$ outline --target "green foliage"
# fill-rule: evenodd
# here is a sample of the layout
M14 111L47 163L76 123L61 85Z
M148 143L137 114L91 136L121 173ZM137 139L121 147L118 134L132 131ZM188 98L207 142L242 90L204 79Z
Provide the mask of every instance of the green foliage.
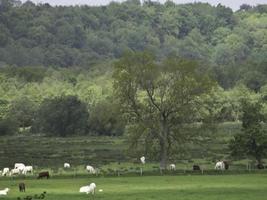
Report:
M4 67L0 69L0 72L8 77L15 77L25 82L41 82L45 76L46 74L46 70L48 69L41 67L14 67L8 66L10 67Z
M17 99L11 103L8 114L8 117L13 119L17 123L19 127L23 128L28 127L33 125L34 118L37 108L37 104L26 97L22 97L24 98Z
M175 143L182 143L186 141L190 138L183 135L181 128L183 125L194 122L196 111L201 106L196 100L210 91L214 84L205 73L198 71L198 65L196 62L170 57L161 63L157 63L153 55L147 52L128 52L115 64L114 77L114 85L115 93L118 98L129 125L129 131L131 143L136 146L140 140L150 145L143 145L150 148L154 146L159 155L161 162L161 167L165 168L171 149Z
M27 67L17 70L16 74L28 81L39 81L44 78L39 73L44 69L30 68L34 66L57 67L72 68L79 67L88 69L94 65L121 57L124 51L130 50L141 51L147 50L154 53L160 61L171 54L190 59L200 60L207 64L222 88L233 88L239 81L258 92L266 82L267 73L265 69L266 63L266 26L267 22L266 11L266 5L260 5L253 7L245 4L241 6L239 11L234 12L230 9L220 4L213 6L206 3L176 4L170 0L163 4L152 1L144 1L142 5L139 1L131 0L120 3L112 1L109 5L102 7L79 6L73 7L53 7L48 4L35 4L28 1L23 3L13 0L1 0L0 31L0 66L20 66Z
M230 143L230 147L232 156L238 157L247 156L257 160L259 164L260 163L261 163L263 158L267 155L267 136L266 132L262 126L263 117L261 113L262 106L259 102L253 103L245 101L244 101L242 105L243 110L242 125L243 128L241 133L236 135L232 141Z
M124 132L124 126L125 126L122 118L120 114L120 106L112 99L110 98L99 102L94 106L91 108L90 113L89 125L90 131L96 134L97 135L118 136L122 135Z
M8 117L16 121L21 127L30 126L33 120L32 115L44 100L70 95L75 96L85 103L91 114L89 124L91 131L97 134L114 135L120 135L123 130L122 118L129 119L131 115L130 122L136 123L138 116L135 111L121 116L118 107L129 108L115 102L108 102L107 97L112 96L112 67L110 63L122 56L124 51L149 51L143 58L148 63L142 63L142 59L129 56L124 62L132 67L118 73L119 77L114 77L123 81L122 85L117 84L117 88L121 88L121 97L124 92L132 98L137 102L136 109L143 110L142 114L145 118L145 122L156 119L159 112L158 106L163 95L163 105L164 109L176 108L178 104L172 99L180 98L178 89L168 89L176 86L174 68L183 71L187 76L208 71L221 86L214 89L211 94L203 95L193 102L191 120L185 114L182 118L183 113L189 106L185 107L180 116L171 117L173 124L183 121L213 122L234 121L242 120L242 99L247 98L254 101L266 97L267 27L266 5L251 6L242 4L239 11L234 12L229 8L222 5L214 6L204 3L195 3L178 5L171 1L167 1L163 4L151 1L144 1L142 5L139 0L131 0L120 3L114 2L102 7L79 6L73 7L53 7L48 4L36 4L29 2L22 3L16 0L0 0L0 119ZM142 132L146 132L146 147L158 152L159 147L159 140L152 137L152 129L160 130L156 127L147 129L142 125ZM163 62L170 55L178 55L181 59ZM262 113L267 113L267 102L262 102ZM196 83L190 79L183 82L194 87ZM132 85L132 89L128 87L129 83L138 83ZM201 102L202 108L194 106ZM197 70L193 69L192 65L198 65ZM176 66L184 65L185 70ZM148 96L147 90L152 93ZM170 101L165 100L170 97Z
M0 118L0 136L7 135L12 135L18 132L18 126L16 122L12 119L7 118L3 119Z
M59 96L61 97L56 97L52 99L45 99L40 106L36 116L36 122L35 120L33 131L37 132L42 132L48 134L63 136L83 134L87 133L88 118L89 116L88 111L86 105L82 102L75 96Z
M1 119L5 118L8 113L9 107L9 102L8 101L4 99L0 99L0 119Z

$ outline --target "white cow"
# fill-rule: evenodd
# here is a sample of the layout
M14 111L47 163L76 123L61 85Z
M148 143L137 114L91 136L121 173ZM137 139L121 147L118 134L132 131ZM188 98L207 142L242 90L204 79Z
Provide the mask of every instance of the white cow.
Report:
M8 193L10 189L8 188L3 189L5 190L0 190L0 196L6 196Z
M68 163L64 163L64 168L70 168L70 164Z
M88 165L87 164L86 169L90 174L95 174L96 172L96 171L92 166Z
M2 174L2 176L4 176L8 175L9 171L10 171L9 168L4 168Z
M21 167L25 168L25 165L22 163L15 163L14 168L15 169Z
M25 168L26 167L22 165L14 169L18 169L22 175L23 171L24 173Z
M94 194L95 192L96 184L94 183L89 184L91 185L81 187L79 191L80 193L84 193L89 194L90 193Z
M218 170L225 170L225 165L223 161L218 161L215 166L215 169Z
M18 169L13 169L10 171L10 175L17 175L21 174L20 170L17 168Z
M145 157L143 155L140 159L141 163L144 164L145 164Z
M33 171L33 166L25 166L25 167L22 173L26 175L28 173L32 173Z
M176 165L174 164L170 164L169 166L170 170L175 170L176 169Z

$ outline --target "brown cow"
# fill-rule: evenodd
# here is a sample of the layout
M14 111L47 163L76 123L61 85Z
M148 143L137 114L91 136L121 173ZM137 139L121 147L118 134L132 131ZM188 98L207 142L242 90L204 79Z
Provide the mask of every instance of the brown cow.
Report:
M19 191L21 192L25 192L25 184L23 183L19 183Z
M50 176L48 171L44 171L46 172L40 172L37 178L38 179L46 177L48 180Z
M193 165L193 170L196 171L200 171L201 170L199 165Z

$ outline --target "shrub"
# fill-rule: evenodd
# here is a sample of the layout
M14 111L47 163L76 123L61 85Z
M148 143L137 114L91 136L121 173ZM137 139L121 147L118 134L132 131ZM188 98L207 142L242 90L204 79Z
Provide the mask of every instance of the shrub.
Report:
M16 122L15 124L15 121L11 119L7 118L8 119L0 119L0 135L12 135L16 133L18 129L18 126Z
M35 120L33 131L36 132L42 132L48 134L56 135L64 137L70 135L76 135L85 134L87 131L87 127L89 114L86 105L82 102L75 96L61 96L53 99L47 99L43 101L37 113L36 122Z

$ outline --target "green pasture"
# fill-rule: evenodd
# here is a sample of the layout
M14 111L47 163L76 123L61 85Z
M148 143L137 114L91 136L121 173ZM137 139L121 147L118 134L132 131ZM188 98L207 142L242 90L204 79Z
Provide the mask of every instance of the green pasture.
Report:
M249 174L245 175L225 175L221 176L217 175L209 176L196 175L178 176L154 176L132 177L116 177L108 178L104 177L78 178L64 178L60 179L52 177L50 180L38 180L34 179L28 180L0 179L0 189L7 187L11 189L10 193L2 199L10 200L16 199L19 197L23 198L29 195L39 194L44 191L48 192L45 199L50 200L86 200L90 199L109 200L177 200L233 200L242 200L246 199L253 200L262 200L266 198L267 194L267 174ZM97 186L97 191L94 197L93 196L79 193L79 188L92 182L95 182ZM26 193L20 193L18 190L18 186L19 182L24 182L26 185ZM99 192L98 189L103 189L103 192Z

